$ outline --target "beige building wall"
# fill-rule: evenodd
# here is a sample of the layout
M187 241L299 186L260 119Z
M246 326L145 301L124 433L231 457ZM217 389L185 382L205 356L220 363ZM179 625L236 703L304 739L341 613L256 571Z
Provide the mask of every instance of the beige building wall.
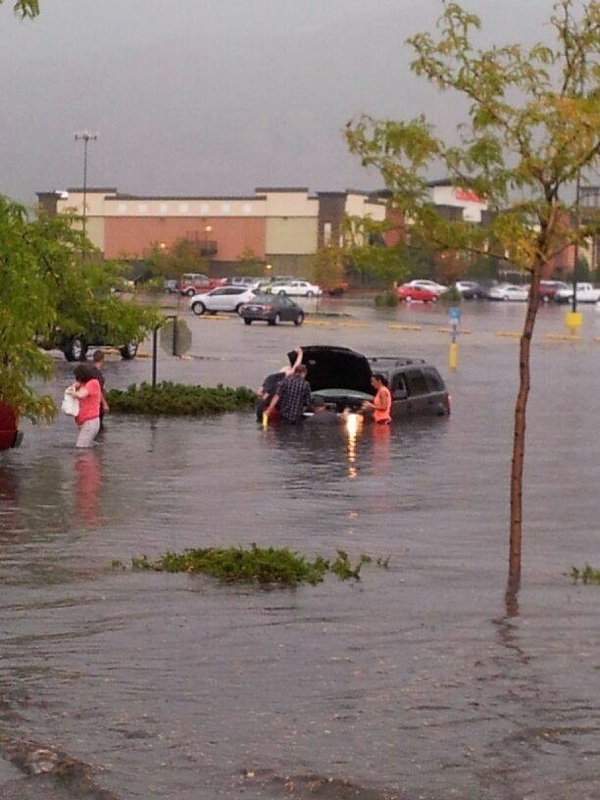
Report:
M319 203L317 198L309 197L307 188L295 189L280 189L256 188L257 195L264 196L265 200L265 206L264 215L268 217L318 217Z
M204 198L167 197L161 198L116 196L105 201L105 213L107 217L150 218L213 218L217 217L228 218L265 217L265 197L252 197L230 198L226 197Z
M266 232L265 253L270 254L288 255L297 254L302 255L313 254L317 251L318 218L297 218L289 217L266 218Z
M350 216L363 218L368 217L376 221L383 222L386 217L386 203L383 201L378 201L370 200L368 195L359 193L349 193L346 200L345 213Z

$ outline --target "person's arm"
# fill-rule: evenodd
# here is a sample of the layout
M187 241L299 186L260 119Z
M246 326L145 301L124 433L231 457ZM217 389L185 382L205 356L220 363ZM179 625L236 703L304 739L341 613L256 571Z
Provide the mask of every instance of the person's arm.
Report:
M297 355L296 359L291 368L293 372L302 362L303 355L303 351L301 347L297 347L294 351L298 354Z
M265 408L264 413L268 416L270 413L276 406L279 401L279 395L278 393L274 395L273 396L268 406L268 407Z
M76 382L65 390L68 394L79 399L87 397L90 393L86 388L85 384L80 384Z

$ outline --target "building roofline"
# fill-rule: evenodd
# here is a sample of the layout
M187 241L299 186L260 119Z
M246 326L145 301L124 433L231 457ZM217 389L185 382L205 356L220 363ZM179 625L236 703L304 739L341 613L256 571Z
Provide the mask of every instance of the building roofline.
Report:
M260 187L256 187L255 190L258 193L304 193L309 194L309 187Z
M121 201L126 200L149 201L220 201L228 200L251 201L265 199L264 195L249 195L245 196L239 195L209 196L173 195L139 195L122 193L118 193L113 196L107 197L107 201Z

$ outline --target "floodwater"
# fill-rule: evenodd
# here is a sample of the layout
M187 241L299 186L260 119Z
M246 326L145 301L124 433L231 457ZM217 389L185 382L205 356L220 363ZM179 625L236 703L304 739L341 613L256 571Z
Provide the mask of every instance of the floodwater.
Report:
M600 797L599 587L574 585L568 576L571 566L600 565L598 522L600 428L596 421L600 382L600 313L585 307L581 337L565 341L564 309L541 308L534 346L525 474L523 572L519 594L506 594L512 414L517 385L518 339L524 308L510 304L464 304L458 371L447 370L448 333L444 309L416 307L379 311L366 306L324 302L303 328L244 326L240 320L186 317L193 336L189 359L175 359L159 350L157 380L257 386L264 375L282 365L284 353L299 344L344 344L364 352L424 356L440 366L454 398L450 419L416 420L382 430L367 426L355 436L258 428L251 413L201 420L110 417L105 441L91 452L76 452L74 423L63 416L52 426L26 426L22 449L0 454L0 513L2 634L0 641L0 795L7 800L211 800L218 798L358 798L364 800L562 800ZM151 557L190 547L252 544L289 547L308 556L371 555L358 583L330 577L316 587L270 590L219 584L206 577L134 572L113 567L143 553ZM126 362L111 356L106 369L108 384L117 389L152 378L149 358ZM51 391L58 400L73 368L58 356Z

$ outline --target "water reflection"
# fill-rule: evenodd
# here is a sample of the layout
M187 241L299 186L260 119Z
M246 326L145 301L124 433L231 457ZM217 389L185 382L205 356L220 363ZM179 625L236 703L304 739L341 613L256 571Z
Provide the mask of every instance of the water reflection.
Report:
M356 478L358 474L356 467L356 448L357 436L362 430L364 420L362 416L355 413L350 413L345 424L346 428L347 440L348 475L352 479Z
M74 503L76 515L89 525L100 525L103 520L101 512L100 493L102 478L100 456L97 448L77 453L74 465Z

